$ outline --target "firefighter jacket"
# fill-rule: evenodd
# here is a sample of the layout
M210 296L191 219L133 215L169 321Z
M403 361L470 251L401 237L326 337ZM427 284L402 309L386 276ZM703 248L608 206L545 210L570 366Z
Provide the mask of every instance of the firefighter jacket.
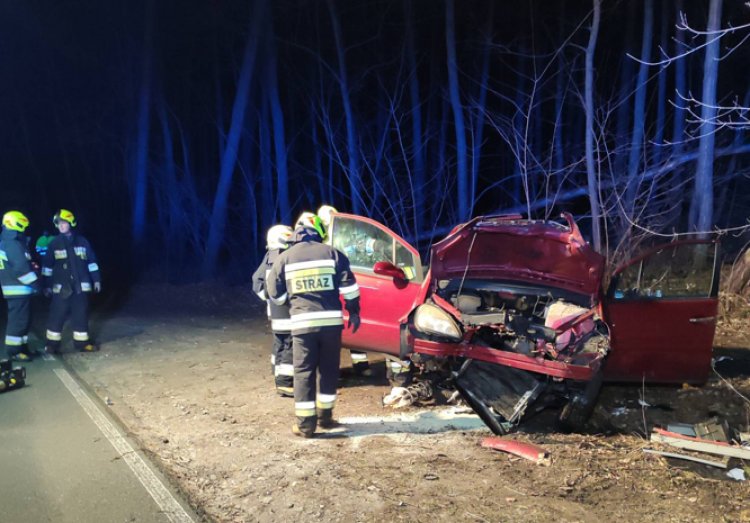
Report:
M92 291L92 285L101 281L100 273L95 254L86 238L75 234L65 235L60 234L54 237L48 246L48 250L42 262L43 285L45 289L50 288L53 294L62 294L66 296Z
M27 297L35 293L39 284L37 275L33 270L31 263L31 256L27 247L25 236L17 231L3 228L0 238L0 283L3 295L6 299L21 298Z
M253 275L253 290L260 299L267 302L267 314L271 322L272 331L278 333L290 333L291 327L288 302L278 305L269 299L266 292L266 281L269 273L274 262L284 250L280 249L271 249L266 252L261 263Z
M344 298L346 307L350 314L359 314L359 288L354 275L351 271L348 258L344 254L330 246L322 243L319 235L312 227L299 227L295 232L292 246L283 252L272 266L266 281L266 289L269 297L275 304L289 303L292 333L301 334L319 331L322 327L343 326L343 318L339 296Z

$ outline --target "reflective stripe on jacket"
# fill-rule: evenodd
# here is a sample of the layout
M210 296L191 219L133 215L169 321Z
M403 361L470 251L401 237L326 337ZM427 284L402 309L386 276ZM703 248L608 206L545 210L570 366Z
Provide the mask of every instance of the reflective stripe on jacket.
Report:
M25 236L17 231L4 228L0 236L0 287L5 298L21 298L33 295L38 286L38 276L33 270L31 264L31 256L26 246Z
M359 313L359 288L346 256L331 246L321 243L320 237L312 228L300 227L295 231L294 244L281 254L272 267L266 281L266 290L270 299L275 303L289 302L292 331L296 335L314 331L327 327L339 327L343 325L343 318L339 296L343 296L347 310L351 313Z
M88 240L82 236L74 234L67 236L61 234L54 237L48 245L48 250L42 262L42 275L45 288L51 288L53 293L60 293L67 289L72 293L91 292L93 284L102 281L96 256Z

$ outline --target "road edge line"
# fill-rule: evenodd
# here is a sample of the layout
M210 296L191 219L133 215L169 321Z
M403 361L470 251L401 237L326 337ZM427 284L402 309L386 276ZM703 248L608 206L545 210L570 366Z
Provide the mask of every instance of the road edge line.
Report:
M155 502L172 523L195 523L192 518L131 445L99 408L65 368L52 369L75 399L119 454Z

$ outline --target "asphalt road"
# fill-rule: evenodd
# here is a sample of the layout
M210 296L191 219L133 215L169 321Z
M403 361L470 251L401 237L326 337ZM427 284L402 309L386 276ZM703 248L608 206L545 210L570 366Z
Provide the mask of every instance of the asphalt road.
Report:
M21 522L91 523L114 522L186 522L198 520L140 453L133 451L136 445L125 437L116 422L106 414L106 407L95 401L66 370L60 361L49 357L26 364L27 386L0 394L0 523Z

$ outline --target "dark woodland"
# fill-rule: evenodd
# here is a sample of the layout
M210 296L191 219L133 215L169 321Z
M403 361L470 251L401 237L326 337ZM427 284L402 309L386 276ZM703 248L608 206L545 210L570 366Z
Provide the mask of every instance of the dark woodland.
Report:
M591 244L615 262L653 236L706 235L722 230L730 245L739 244L750 213L750 145L747 141L750 88L747 65L750 54L750 8L743 0L533 1L520 2L359 0L354 1L116 0L102 2L32 0L0 3L0 82L2 209L18 209L30 216L32 237L52 228L51 217L59 206L73 210L101 256L103 269L144 279L179 282L215 279L245 283L263 253L266 229L324 204L381 221L423 251L456 224L479 214L517 213L536 219L556 219L562 210L574 213Z

